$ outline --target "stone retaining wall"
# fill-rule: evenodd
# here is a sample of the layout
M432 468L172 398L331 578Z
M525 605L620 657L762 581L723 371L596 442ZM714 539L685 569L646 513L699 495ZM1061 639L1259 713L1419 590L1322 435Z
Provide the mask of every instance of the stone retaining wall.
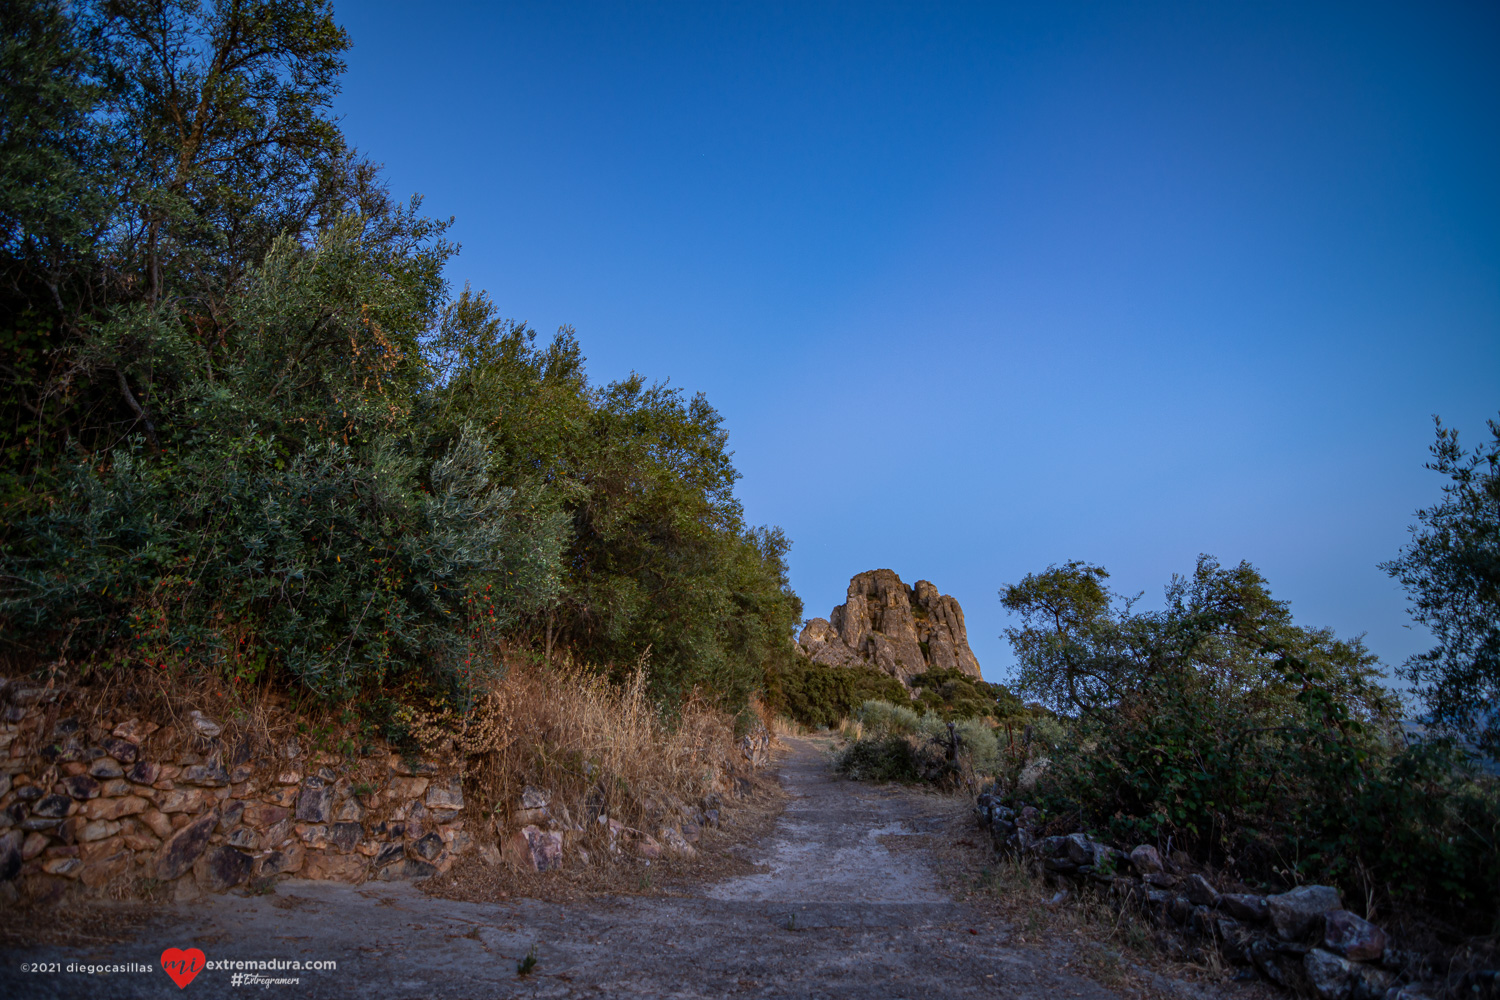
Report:
M1148 844L1126 851L1079 834L1039 837L1033 831L1041 819L1037 810L1017 801L1011 805L987 793L976 799L976 814L998 850L1027 860L1056 880L1105 892L1118 908L1134 910L1161 930L1169 945L1186 941L1212 942L1227 959L1244 970L1240 978L1264 978L1275 985L1328 1000L1423 1000L1452 993L1481 1000L1497 997L1500 975L1493 969L1472 969L1446 981L1438 978L1426 956L1399 947L1382 928L1343 908L1340 892L1330 886L1304 885L1276 894L1220 892L1203 874L1185 871Z
M94 889L171 886L175 895L221 890L282 875L356 883L369 879L414 879L445 871L469 846L460 776L431 762L406 760L380 747L367 747L357 759L306 749L296 738L256 749L247 740L228 740L220 723L197 711L165 727L136 717L95 721L67 715L59 691L24 681L0 681L0 902L54 900L75 883Z

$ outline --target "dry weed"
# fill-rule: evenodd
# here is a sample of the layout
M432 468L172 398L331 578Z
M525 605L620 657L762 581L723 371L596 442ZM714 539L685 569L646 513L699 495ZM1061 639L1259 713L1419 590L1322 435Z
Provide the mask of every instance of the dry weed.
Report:
M466 719L456 739L467 762L467 786L486 814L508 821L519 808L522 789L529 784L550 792L553 816L567 824L603 814L630 824L721 789L734 766L733 722L729 716L694 696L670 720L646 698L646 669L643 661L623 686L576 666L513 665Z

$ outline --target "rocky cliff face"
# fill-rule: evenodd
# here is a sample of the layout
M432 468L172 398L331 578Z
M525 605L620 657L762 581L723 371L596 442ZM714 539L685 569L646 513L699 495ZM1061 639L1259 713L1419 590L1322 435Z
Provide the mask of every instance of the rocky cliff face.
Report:
M833 609L828 619L811 619L797 641L812 661L837 666L864 664L875 666L907 683L911 677L931 669L954 669L977 678L981 676L979 665L968 644L962 609L952 596L940 595L933 583L919 580L914 588L906 585L888 568L858 574L850 582L845 603Z

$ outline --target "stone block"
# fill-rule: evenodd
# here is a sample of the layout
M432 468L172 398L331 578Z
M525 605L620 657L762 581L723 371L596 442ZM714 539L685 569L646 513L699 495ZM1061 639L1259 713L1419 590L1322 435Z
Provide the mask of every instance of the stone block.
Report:
M1265 897L1253 894L1221 894L1219 904L1220 908L1238 920L1250 922L1268 919L1269 911Z
M250 877L254 859L248 854L231 846L222 845L207 850L193 865L194 875L200 887L209 892L222 892L241 884Z
M83 773L78 773L62 779L60 783L63 787L66 794L77 800L84 801L98 797L101 793L101 785L97 780Z
M108 856L85 862L78 872L79 881L92 888L99 888L125 873L129 868L134 856L132 852L123 848L123 843L120 850Z
M298 796L298 788L294 786L284 786L269 790L265 794L265 800L271 804L289 809L296 804Z
M138 759L139 749L136 743L120 737L106 736L100 740L100 745L108 755L124 766L132 764Z
M1138 873L1144 875L1161 872L1164 870L1160 856L1155 847L1150 845L1138 845L1129 854L1130 861Z
M1310 984L1320 1000L1348 1000L1351 992L1354 963L1320 948L1314 948L1304 956L1304 967Z
M50 875L72 878L76 878L83 865L82 861L74 856L48 859L42 863L42 870Z
M157 837L166 838L171 836L173 829L170 818L157 809L149 809L139 815L139 821L149 828Z
M134 851L143 853L155 851L161 846L162 840L148 832L136 832L122 835L125 845Z
M38 831L27 833L20 847L20 853L23 861L32 859L40 854L47 847L51 840L49 836Z
M92 800L84 804L81 813L90 820L114 820L143 813L151 806L145 799L138 796L130 795L117 798L101 798Z
M459 777L455 776L442 784L434 783L426 790L425 803L428 809L441 810L462 810L464 802L462 792L462 783Z
M410 849L415 856L423 860L430 861L436 860L443 850L445 845L440 835L434 832L426 835L410 844Z
M186 825L163 844L154 861L154 876L161 881L170 881L187 872L207 848L209 839L219 819L213 812L199 817Z
M242 822L247 825L258 830L264 829L282 821L291 815L289 810L280 806L259 802L250 802L245 805L242 817Z
M229 777L222 767L216 764L208 765L193 765L185 767L176 780L178 783L215 788L224 787L229 784Z
M1324 932L1322 944L1325 949L1334 954L1355 961L1371 961L1381 957L1387 945L1387 936L1381 928L1348 911L1340 909L1324 913Z
M415 859L406 858L386 865L379 869L378 878L383 881L400 881L427 878L438 873L437 867L431 863Z
M368 874L368 862L360 855L333 855L321 853L309 852L301 874L306 878L333 881L352 884L358 884L364 881Z
M143 723L138 719L130 719L115 726L112 735L127 740L138 745L159 728L157 724L148 722Z
M360 823L346 822L333 824L329 830L328 837L329 844L337 851L341 853L349 853L363 840L363 831Z
M293 844L282 850L272 850L256 861L255 877L260 878L299 873L305 865L306 851L300 844Z
M409 800L419 798L425 794L431 782L427 777L395 777L390 780L387 791L394 800Z
M220 820L216 832L226 833L240 823L244 813L245 807L243 802L236 800L225 802L219 811Z
M1194 874L1187 876L1183 888L1188 899L1195 905L1213 907L1217 905L1220 895L1214 887L1202 875Z
M126 771L126 778L135 784L146 785L153 785L161 779L161 766L155 763L144 761L138 761Z
M304 845L311 849L320 850L326 847L328 843L328 826L321 824L298 824L295 828L295 832Z
M528 826L506 838L502 848L502 853L507 861L519 868L542 872L561 867L563 860L563 834L559 831L544 831L534 826Z
M71 813L77 811L76 803L70 796L54 794L43 797L36 801L30 811L32 816L36 817L59 820L67 816Z
M157 809L165 814L182 813L199 813L207 807L209 801L208 794L201 788L175 789L162 793L157 802Z
M88 843L113 837L120 832L122 824L115 820L100 819L87 822L77 839L82 843Z
M1282 894L1267 897L1267 904L1272 923L1281 938L1288 941L1297 940L1306 935L1315 922L1327 912L1342 908L1338 891L1332 887L1317 885L1303 885Z
M303 822L320 824L329 822L332 814L332 797L333 791L321 778L307 778L297 799L296 819Z

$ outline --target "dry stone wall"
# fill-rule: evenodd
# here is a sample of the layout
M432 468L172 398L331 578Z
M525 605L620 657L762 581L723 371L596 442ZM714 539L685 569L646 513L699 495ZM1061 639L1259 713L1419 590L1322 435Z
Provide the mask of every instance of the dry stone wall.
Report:
M460 774L433 761L409 760L372 746L357 759L309 749L293 738L253 751L248 741L226 739L221 723L198 711L165 726L138 718L84 720L61 709L62 692L26 681L0 682L0 903L57 898L75 883L97 890L116 885L169 886L176 895L225 890L254 881L288 875L345 882L419 878L445 871L469 847Z
M1267 894L1221 891L1204 874L1187 870L1185 858L1164 858L1154 845L1138 845L1128 850L1091 839L1082 832L1041 837L1035 831L1043 825L1037 808L984 793L976 798L975 813L997 851L1024 860L1058 883L1101 892L1119 908L1135 911L1160 930L1159 943L1185 956L1203 958L1207 944L1240 969L1239 979L1259 978L1299 994L1326 1000L1424 1000L1445 995L1495 997L1500 975L1496 970L1473 969L1460 975L1439 976L1428 956L1401 947L1384 929L1347 909L1336 887L1303 884L1284 892Z
M940 593L932 583L924 580L909 588L892 569L879 569L855 575L850 581L845 603L833 609L828 619L814 618L807 623L798 641L804 652L815 662L833 666L872 665L908 683L912 677L931 669L956 670L979 679L980 667L968 643L963 613L957 599Z

